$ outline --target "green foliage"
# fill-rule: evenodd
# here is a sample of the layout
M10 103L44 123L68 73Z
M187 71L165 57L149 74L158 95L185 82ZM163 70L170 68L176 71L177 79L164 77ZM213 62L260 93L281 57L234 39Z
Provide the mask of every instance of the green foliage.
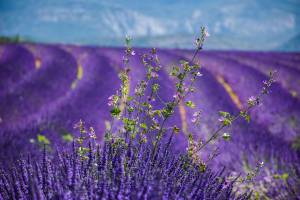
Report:
M175 87L175 93L172 100L162 99L159 94L160 86L158 82L159 73L161 66L155 49L148 53L142 55L142 62L145 68L146 76L144 80L139 81L133 89L134 95L129 97L129 91L130 69L128 64L130 61L130 57L136 55L131 46L131 38L127 36L125 40L126 46L125 55L123 59L124 65L124 70L119 73L119 78L121 81L120 89L109 98L109 104L112 108L110 112L112 119L106 129L105 141L113 143L113 148L118 149L125 149L136 142L140 145L148 142L148 138L155 138L148 143L152 146L150 158L152 162L161 151L161 141L168 131L172 131L167 144L170 144L174 134L179 133L180 129L176 126L166 127L167 122L172 116L177 106L183 103L190 108L195 108L196 106L193 101L186 101L187 96L195 90L194 84L197 78L202 76L200 69L200 64L194 61L198 51L202 49L203 43L208 34L205 28L201 28L201 35L196 41L197 48L191 61L180 61L180 64L173 66L170 73L174 81ZM226 141L230 141L232 136L228 133L221 134L223 128L231 125L237 118L242 117L248 122L250 122L249 110L260 102L260 95L249 98L247 107L235 115L225 111L220 111L220 124L207 140L200 139L195 141L192 134L189 134L187 152L183 155L184 162L183 169L186 170L192 166L197 168L201 172L207 171L207 162L215 158L218 153L218 147L206 158L201 155L200 151L215 140L222 139ZM80 132L80 137L76 140L79 145L78 153L83 160L86 159L90 149L86 147L87 132L82 122L78 125ZM243 181L252 181L259 171L263 164L259 164L254 170L249 169L246 177ZM193 115L192 123L199 126L201 111L196 111ZM270 86L273 80L268 80L264 85L263 92L260 93L264 95ZM90 138L96 139L94 131L90 131ZM124 124L113 128L115 120L119 124ZM154 101L159 101L160 107L152 103ZM128 167L127 160L124 164L125 172ZM130 155L127 156L125 160L129 159ZM127 152L130 154L135 152Z
M225 141L229 141L231 139L231 135L228 133L223 133L222 137Z
M186 107L187 106L191 108L195 108L195 104L191 101L187 101L186 103Z
M294 140L292 142L292 148L297 151L299 151L300 149L300 136L296 136Z
M202 173L206 171L207 167L205 163L201 162L198 166L201 173L202 171Z
M127 35L125 38L125 40L126 46L130 46L132 39L131 37Z
M257 166L252 170L251 170L247 173L246 178L241 181L253 181L256 176L257 176L261 169L264 165L264 162L259 162L255 165Z
M73 141L73 137L72 134L68 133L64 134L63 133L62 137L65 142L72 142Z
M231 125L232 122L231 122L230 118L224 118L223 121L223 126L227 126Z
M168 118L169 117L173 114L174 110L174 103L173 102L169 102L162 111L162 114L164 118Z
M159 84L155 83L156 84L153 84L152 88L152 92L155 93L157 92L159 88Z
M176 126L173 127L173 132L177 134L179 133L180 129Z
M146 129L147 129L147 127L146 123L141 123L140 126L141 128Z
M36 139L32 138L29 141L30 143L35 144L41 149L45 148L45 149L49 151L51 150L51 145L50 147L51 142L50 141L46 136L41 134L37 134Z
M39 144L48 145L50 144L50 142L48 138L44 135L38 134L37 136L37 140Z
M225 126L223 127L231 125L234 119L234 116L231 116L230 113L222 111L220 111L219 114L221 117L219 120L221 123L222 121L222 125Z
M174 77L178 76L178 74L180 70L178 66L173 66L171 71L170 74L172 76L176 76Z
M120 108L116 107L115 107L110 111L111 115L115 118L118 118L121 112Z
M78 154L81 158L83 160L87 160L88 158L87 153L91 150L88 148L80 146L79 148L78 146Z
M273 175L274 179L280 179L284 181L285 182L288 180L289 176L289 174L288 173L284 173L282 174L275 174Z
M219 115L223 117L227 117L231 115L227 112L223 111L219 111Z
M132 119L124 118L123 117L124 129L128 132L133 132L135 129L136 125L136 121Z
M14 36L0 36L0 44L3 43L17 43L21 42L21 37L18 35Z
M250 123L251 117L246 111L240 111L240 116L241 116L249 123Z

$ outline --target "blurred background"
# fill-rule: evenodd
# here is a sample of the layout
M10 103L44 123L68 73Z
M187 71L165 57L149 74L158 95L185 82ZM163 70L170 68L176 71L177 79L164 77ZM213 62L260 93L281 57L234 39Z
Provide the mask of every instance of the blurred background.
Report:
M173 48L191 48L192 39L198 34L201 25L206 25L211 36L206 43L206 49L262 50L300 51L300 0L177 0L151 1L129 0L116 0L112 1L94 0L0 0L0 33L2 39L9 38L34 42L80 44L108 46L122 46L125 35L133 36L135 46L151 46Z

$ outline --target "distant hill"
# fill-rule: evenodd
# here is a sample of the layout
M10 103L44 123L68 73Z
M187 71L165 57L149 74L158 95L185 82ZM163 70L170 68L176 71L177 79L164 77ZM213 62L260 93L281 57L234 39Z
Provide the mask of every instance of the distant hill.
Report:
M21 37L20 39L19 35L11 37L9 36L10 37L6 36L0 36L0 44L3 43L17 43L21 41Z
M96 0L83 1L79 0L47 0L41 1L29 0L27 1L7 1L0 6L0 35L10 36L19 35L36 42L112 46L122 46L126 34L134 37L133 45L142 47L157 46L170 48L185 47L190 47L201 26L206 26L211 36L207 39L206 49L266 50L276 50L289 39L300 33L299 21L300 17L300 0L246 0L242 1L232 0L225 1L219 0L190 0L188 4L184 0L164 1L144 1L130 0L126 1L118 0L114 1Z

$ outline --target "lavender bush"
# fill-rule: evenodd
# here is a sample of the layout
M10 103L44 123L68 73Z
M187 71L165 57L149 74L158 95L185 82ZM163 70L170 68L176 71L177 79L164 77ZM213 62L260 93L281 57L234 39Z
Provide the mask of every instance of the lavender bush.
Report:
M136 54L130 45L131 39L126 36L126 43L127 47L123 59L124 69L119 75L121 82L120 89L109 98L108 106L110 106L112 119L107 125L104 142L99 145L96 140L96 133L91 126L88 130L81 120L75 127L79 132L79 136L73 144L72 150L59 150L54 153L50 153L49 140L44 136L38 135L39 145L43 145L43 155L41 161L34 161L29 158L22 160L9 171L2 170L0 176L0 198L7 199L248 199L252 196L250 190L240 191L236 190L235 184L247 184L253 181L263 166L263 162L258 162L256 167L244 177L236 176L230 179L224 175L224 169L217 172L209 170L207 164L221 153L216 149L206 156L202 156L201 151L206 148L211 149L211 143L220 140L230 140L231 135L222 131L239 118L244 118L248 123L250 119L249 111L260 103L263 95L267 94L274 80L274 73L270 73L269 79L263 82L263 87L259 94L248 99L247 107L235 115L224 111L220 111L219 127L211 135L208 139L196 141L191 133L189 135L187 151L178 153L173 150L174 140L180 130L176 125L168 127L167 122L174 114L176 106L183 103L191 109L195 108L194 102L186 98L195 91L195 80L202 76L200 64L196 60L196 55L203 47L204 40L208 35L206 29L202 27L200 37L196 39L196 50L191 61L181 61L179 66L174 66L170 73L175 83L176 92L170 100L166 101L160 97L160 86L157 81L161 67L160 61L154 48L149 54L142 54L142 62L146 70L146 79L138 82L133 94L130 93L130 84L129 80L130 68L130 57ZM197 126L201 120L201 110L194 112L192 122Z
M193 165L188 157L184 156L174 156L166 146L158 148L160 153L157 153L154 158L150 157L154 146L144 145L133 145L130 147L118 140L106 140L101 148L92 142L89 143L89 147L86 158L81 155L78 151L80 147L75 144L72 152L58 153L56 156L50 155L45 151L42 161L35 163L29 160L22 161L9 173L1 172L0 191L0 198L7 199L247 199L249 195L236 196L232 191L234 181L230 181L226 182L222 171L218 173L214 173L208 170L204 173L198 170L197 166Z

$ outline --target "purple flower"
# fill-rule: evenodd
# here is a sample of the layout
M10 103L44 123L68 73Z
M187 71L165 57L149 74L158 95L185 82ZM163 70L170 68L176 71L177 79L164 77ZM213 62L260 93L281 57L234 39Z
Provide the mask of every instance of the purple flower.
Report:
M208 31L207 30L206 28L203 33L204 37L209 37L210 35Z
M108 100L112 100L114 97L114 95L112 95L108 97Z
M252 96L250 97L249 97L248 101L255 101L256 99L256 97Z
M189 90L189 88L188 87L184 87L183 91L184 90L186 92L190 91Z
M259 100L258 97L256 97L252 96L248 98L247 102L249 106L254 106L259 104Z
M109 102L108 100L108 106L112 106L113 104L114 95L112 95L108 98Z
M173 98L178 99L182 98L181 97L181 94L178 92L176 92L173 96Z
M224 122L225 119L222 115L218 120L218 121L223 122Z
M194 123L197 121L197 118L192 118L191 122Z
M12 170L0 170L0 199L12 199L11 197L18 197L13 199L38 199L38 197L45 199L103 199L111 197L119 197L123 199L163 199L164 196L170 199L197 199L202 199L204 195L216 200L239 199L248 199L246 193L241 196L234 193L232 187L225 187L224 181L219 181L225 179L222 171L218 173L207 170L201 172L196 164L192 161L175 154L168 148L168 144L163 144L154 151L154 145L148 144L146 136L142 135L141 138L144 142L133 142L129 145L124 144L123 139L117 136L112 136L104 142L102 147L89 144L88 148L83 148L74 144L72 150L50 154L45 149L41 155L41 159L35 162L28 159L17 163ZM227 184L232 185L234 181L228 181ZM192 150L195 151L195 146L192 146ZM186 169L183 168L188 165Z
M155 72L151 72L151 77L154 78L158 78L158 74Z
M196 76L200 77L204 75L199 72L198 73L197 71Z

